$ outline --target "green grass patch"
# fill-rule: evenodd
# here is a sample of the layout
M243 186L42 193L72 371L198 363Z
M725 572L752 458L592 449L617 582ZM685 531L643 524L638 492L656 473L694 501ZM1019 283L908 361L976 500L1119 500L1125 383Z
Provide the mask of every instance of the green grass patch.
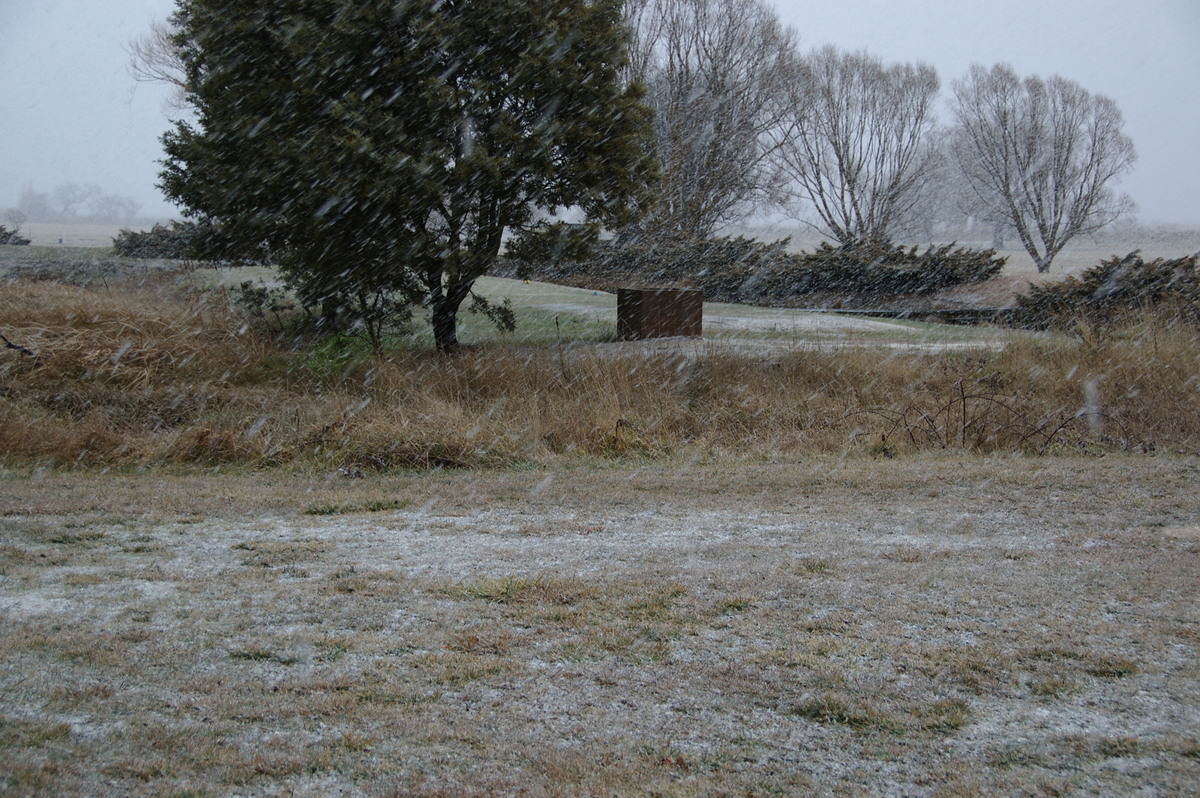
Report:
M1132 675L1138 672L1138 665L1134 661L1119 657L1099 657L1089 661L1085 667L1086 672L1091 675L1102 678L1120 678Z
M822 724L833 724L844 725L858 731L867 732L872 731L896 733L903 731L903 724L893 715L876 707L868 701L846 698L830 694L825 694L809 700L791 710L790 714Z
M381 499L355 503L324 503L310 505L303 511L305 515L324 516L360 513L386 512L406 509L410 503L401 499Z
M512 604L531 600L537 593L538 580L515 575L507 575L499 577L485 577L470 581L443 586L440 590L443 594L455 598L482 600L502 604Z

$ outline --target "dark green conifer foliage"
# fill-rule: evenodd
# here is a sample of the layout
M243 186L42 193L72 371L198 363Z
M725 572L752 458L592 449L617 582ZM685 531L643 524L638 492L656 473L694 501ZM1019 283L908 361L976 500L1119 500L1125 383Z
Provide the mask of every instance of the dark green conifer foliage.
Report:
M458 308L499 255L504 235L534 228L537 215L578 205L592 224L618 225L648 200L646 187L653 178L648 114L636 88L621 81L625 42L618 0L181 0L175 16L195 121L181 122L166 136L162 187L191 217L214 224L208 255L238 261L270 260L278 264L306 304L321 305L323 317L336 326L361 325L376 345L386 322L418 302L430 307L437 346L447 352L455 347Z

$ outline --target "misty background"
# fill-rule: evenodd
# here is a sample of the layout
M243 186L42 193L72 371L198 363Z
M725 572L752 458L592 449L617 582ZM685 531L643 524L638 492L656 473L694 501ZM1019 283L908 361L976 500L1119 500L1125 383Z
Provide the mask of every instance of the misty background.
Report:
M1200 4L1192 0L1144 0L1140 2L1081 0L1020 0L1001 4L972 0L957 3L866 0L838 5L779 0L775 4L783 21L798 31L803 51L831 43L845 50L865 50L887 61L928 62L937 69L945 99L951 82L964 76L971 64L1010 63L1020 76L1059 74L1116 101L1140 156L1132 172L1118 187L1138 202L1138 221L1200 227L1200 159L1196 153L1200 129ZM0 0L0 208L16 207L24 191L51 196L63 186L99 188L116 222L177 218L178 210L163 200L155 185L162 155L159 137L169 127L168 87L135 82L128 69L130 42L173 11L173 0Z

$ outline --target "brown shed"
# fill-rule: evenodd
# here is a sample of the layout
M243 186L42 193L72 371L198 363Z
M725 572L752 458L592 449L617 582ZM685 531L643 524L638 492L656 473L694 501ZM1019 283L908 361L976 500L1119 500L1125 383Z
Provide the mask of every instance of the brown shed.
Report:
M618 290L618 339L623 340L637 340L651 338L681 336L702 337L703 296L701 291L689 289L658 289L624 288Z

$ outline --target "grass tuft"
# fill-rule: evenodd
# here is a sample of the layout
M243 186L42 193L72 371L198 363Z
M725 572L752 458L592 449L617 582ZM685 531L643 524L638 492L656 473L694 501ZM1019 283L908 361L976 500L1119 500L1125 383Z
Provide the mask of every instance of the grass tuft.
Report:
M344 504L336 503L310 504L303 512L307 515L321 516L363 513L388 512L407 508L410 504L404 500L372 500L364 502Z
M807 701L791 710L791 714L823 724L838 724L847 726L857 731L879 731L889 733L896 733L902 730L903 725L897 718L865 701L846 698L830 694L824 694Z
M1093 660L1085 667L1086 672L1093 676L1104 678L1122 678L1138 672L1138 665L1134 661L1119 657L1101 657Z

